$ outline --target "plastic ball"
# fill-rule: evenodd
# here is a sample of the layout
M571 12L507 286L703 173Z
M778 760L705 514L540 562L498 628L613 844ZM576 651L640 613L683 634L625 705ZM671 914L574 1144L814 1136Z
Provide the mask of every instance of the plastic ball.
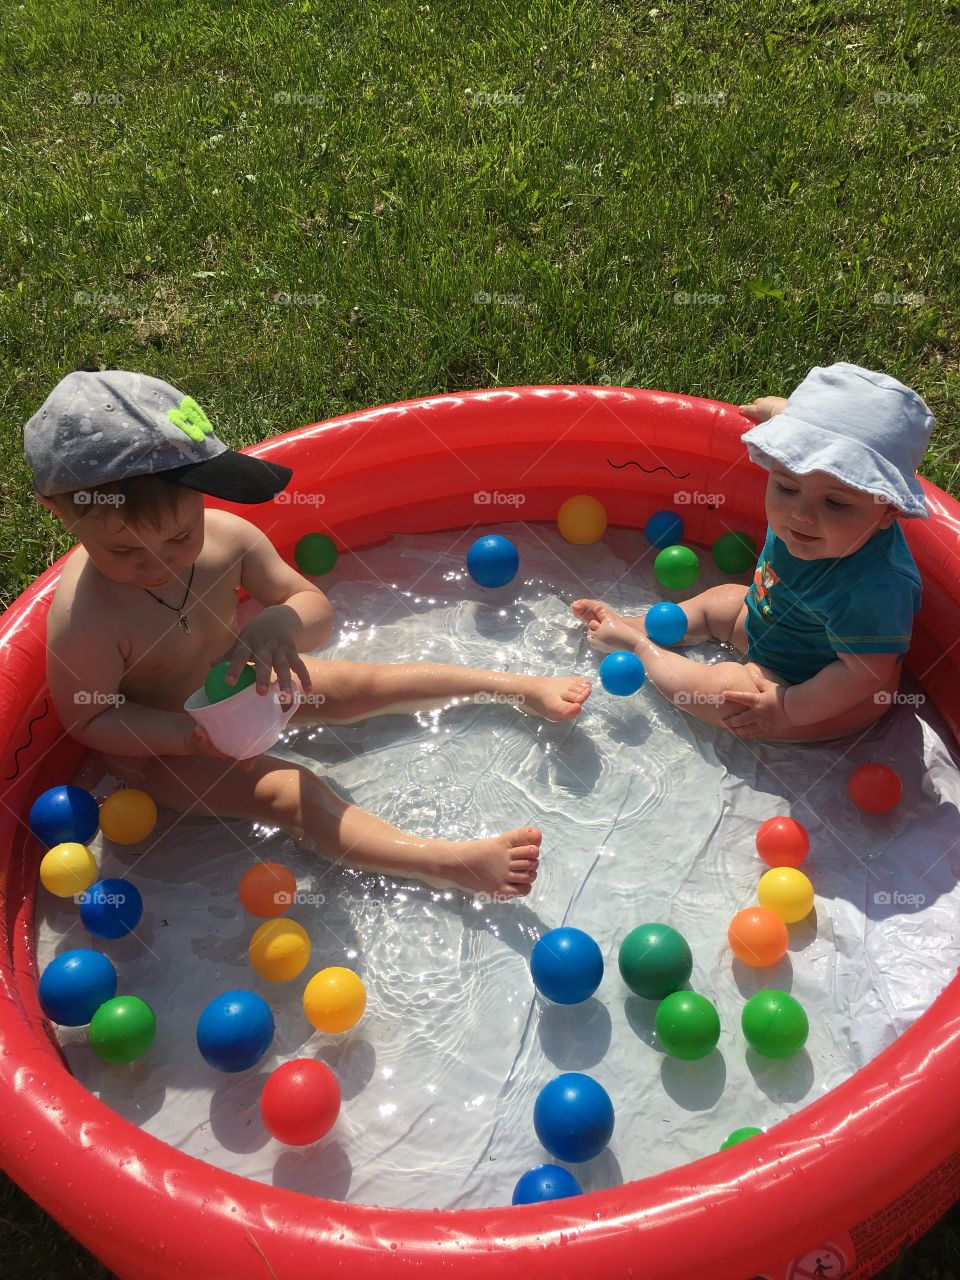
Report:
M894 808L900 802L902 795L902 781L894 770L883 764L871 763L858 767L848 781L848 792L854 804L863 811L874 814L886 813Z
M756 847L761 858L770 866L799 867L805 859L809 850L809 837L807 831L800 823L789 817L781 816L774 816L763 822L756 833Z
M699 561L695 552L690 548L681 546L671 546L659 552L654 562L654 573L659 583L667 589L678 591L687 589L697 578L699 571Z
M299 539L294 548L294 560L301 572L309 576L321 576L331 571L337 564L339 553L335 542L325 534L314 532L305 535Z
M134 995L122 995L108 1000L97 1009L90 1023L89 1038L91 1048L103 1061L111 1063L129 1063L143 1055L153 1042L156 1032L156 1017L151 1007L142 999Z
M776 1059L783 1059L791 1056L803 1048L808 1035L809 1023L804 1009L792 995L776 990L766 990L757 993L745 1004L741 1019L742 1032L751 1047L764 1056Z
M334 1034L344 1032L357 1024L365 1012L366 994L363 982L354 971L341 967L333 966L320 971L311 978L304 991L303 1000L305 1014L312 1025L322 1031Z
M204 690L208 703L215 704L239 692L255 683L256 677L255 667L249 664L245 665L239 673L236 683L231 685L226 682L226 676L230 665L228 660L215 665L208 674L204 683Z
M614 1109L606 1090L591 1077L580 1073L565 1073L546 1084L539 1094L534 1107L534 1127L539 1141L554 1159L575 1163L587 1161L595 1157L608 1145L614 1129Z
M61 898L72 897L89 888L96 878L98 868L95 858L87 846L74 842L65 842L55 846L44 855L39 868L39 876L42 884L48 891Z
M812 910L814 903L814 888L808 877L796 868L786 867L774 867L761 877L758 887L758 899L762 907L768 908L788 924L803 920Z
M515 576L519 567L519 554L513 543L507 539L498 535L489 535L477 539L468 550L466 558L467 569L472 579L479 585L486 588L495 588L507 585Z
M752 1126L745 1126L735 1130L724 1140L719 1149L721 1151L747 1140L752 1137L757 1136L764 1132L762 1129Z
M242 876L239 887L239 897L242 905L249 914L262 919L274 918L283 915L294 901L296 892L296 879L290 870L281 864L266 861L251 868Z
M644 625L647 636L656 644L667 647L677 644L686 634L688 627L688 620L683 610L679 605L669 602L662 602L650 607L644 618Z
M291 1146L304 1146L317 1142L329 1132L337 1120L341 1105L341 1092L336 1076L323 1062L308 1058L298 1058L280 1065L268 1077L260 1096L260 1110L265 1128L278 1141Z
M513 1191L512 1205L539 1203L552 1200L566 1198L582 1194L582 1188L573 1174L559 1166L550 1164L542 1164L527 1171L520 1177Z
M88 1024L98 1008L117 993L117 973L111 961L101 953L86 947L64 952L49 963L44 969L38 985L38 996L42 1010L52 1022L66 1026L82 1026Z
M274 982L289 981L298 976L308 964L311 950L311 942L305 929L296 921L285 919L268 919L256 929L250 942L249 955L252 966L259 976Z
M607 692L619 696L629 696L637 692L644 683L645 671L643 663L635 654L622 650L611 653L604 657L599 666L599 675L601 683Z
M122 878L109 878L97 882L79 896L81 921L86 929L97 936L109 939L117 939L130 933L140 921L143 908L141 895L134 885Z
M789 936L786 924L780 916L766 907L753 907L740 911L735 915L728 928L728 941L735 955L744 963L753 967L764 967L778 963L786 953L789 941Z
M601 950L595 940L583 930L570 927L561 927L549 931L538 940L531 953L531 971L534 984L540 993L553 1002L566 1005L580 1003L594 994L602 979L604 968Z
M753 569L756 565L758 558L758 550L755 542L746 532L728 531L719 537L713 544L712 555L714 562L722 572L732 575L738 575Z
M99 809L96 801L90 793L79 787L65 785L51 788L41 794L31 806L28 822L29 828L41 845L48 849L60 843L77 843L85 845L89 843L97 831L99 822Z
M113 842L125 845L136 843L146 838L153 830L157 821L157 807L152 798L144 791L134 788L120 788L107 797L100 808L99 819L101 830L104 836Z
M683 987L689 980L693 967L693 958L688 944L679 932L667 924L649 923L637 927L627 934L620 946L618 960L621 976L632 992L646 999L659 1000Z
M658 1007L655 1018L655 1033L660 1046L669 1056L683 1060L695 1060L704 1057L716 1047L720 1033L720 1020L716 1007L705 997L692 991L676 991L664 999Z
M565 540L574 544L584 545L596 543L602 538L607 528L608 520L606 509L598 499L588 495L577 495L566 500L561 506L557 515L557 522L559 531Z
M247 989L234 989L212 999L202 1013L198 1022L196 1035L198 1048L205 1061L216 1069L231 1073L243 1071L255 1065L263 1057L273 1040L275 1028L273 1015L267 1002L259 995Z
M677 513L671 510L662 510L653 514L645 524L645 533L649 542L661 550L676 545L682 541L685 530L684 520Z

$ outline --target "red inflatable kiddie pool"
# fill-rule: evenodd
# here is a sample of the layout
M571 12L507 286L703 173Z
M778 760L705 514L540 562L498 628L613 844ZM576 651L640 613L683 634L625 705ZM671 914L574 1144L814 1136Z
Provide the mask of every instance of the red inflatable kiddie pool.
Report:
M931 1007L882 1054L833 1091L749 1142L645 1180L552 1203L475 1211L409 1211L327 1201L243 1178L187 1156L133 1126L95 1098L71 1074L38 1003L33 921L41 850L27 830L25 815L41 790L70 780L84 751L65 735L53 709L44 677L44 620L63 562L57 562L8 610L0 625L0 706L3 718L0 917L0 1164L14 1180L120 1277L222 1280L299 1280L316 1275L378 1280L407 1276L479 1280L495 1269L506 1280L725 1280L869 1277L895 1256L901 1243L922 1233L960 1195L960 980L955 977ZM585 491L604 502L612 524L642 529L652 511L673 505L678 488L723 495L723 504L686 506L687 539L708 545L726 529L744 529L762 543L765 472L749 462L739 437L748 425L733 406L702 399L622 388L563 386L495 389L393 404L311 426L256 446L248 452L293 467L291 501L230 509L259 525L287 558L302 533L326 528L344 549L365 547L397 533L463 528L490 514L498 523L518 517L517 507L478 507L477 491L524 492L523 521L553 521L564 498ZM960 504L924 483L931 520L902 523L925 584L907 664L960 740ZM296 491L325 495L322 506L296 501Z

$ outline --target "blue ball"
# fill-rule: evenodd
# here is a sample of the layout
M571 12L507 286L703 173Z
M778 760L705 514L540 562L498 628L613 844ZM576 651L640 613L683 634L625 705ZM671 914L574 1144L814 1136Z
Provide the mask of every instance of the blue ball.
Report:
M675 603L661 602L651 607L646 614L644 621L646 633L654 643L667 647L677 644L686 634L688 621L683 609Z
M255 1065L263 1057L273 1040L275 1029L274 1019L268 1003L255 992L245 989L235 989L215 997L205 1008L198 1021L196 1037L199 1051L209 1065L224 1072L241 1072Z
M134 929L141 919L143 908L141 895L133 884L122 878L108 878L98 882L79 895L81 921L88 931L100 937L111 939L123 937Z
M646 523L645 532L649 542L661 550L680 543L683 539L685 527L684 522L678 514L671 510L662 510L653 514Z
M44 792L33 802L27 823L34 837L47 849L61 843L69 842L88 844L98 829L99 821L99 811L97 803L91 794L82 788L69 785L64 785L51 788Z
M591 1077L581 1073L564 1073L552 1080L541 1090L534 1107L534 1126L539 1140L552 1157L570 1163L587 1161L598 1155L608 1144L614 1128L614 1110L607 1091Z
M535 985L542 995L555 1003L567 1005L581 1002L592 996L602 980L604 968L602 954L596 941L584 931L570 927L561 927L549 931L538 940L531 955L531 973Z
M637 692L644 683L645 671L643 664L637 656L627 651L617 651L607 655L600 663L599 674L602 685L607 692L620 696L628 696Z
M81 1026L89 1024L94 1014L101 1004L115 996L118 982L116 971L111 961L101 953L88 948L70 950L59 955L45 967L38 985L38 994L41 1007L51 1021L63 1026Z
M558 1166L550 1164L544 1164L529 1170L522 1175L515 1186L512 1198L512 1205L536 1203L583 1194L582 1189L576 1178L568 1171Z
M484 587L494 588L506 585L515 577L519 567L519 553L511 541L498 535L489 535L477 539L467 552L466 562L468 571L475 582Z

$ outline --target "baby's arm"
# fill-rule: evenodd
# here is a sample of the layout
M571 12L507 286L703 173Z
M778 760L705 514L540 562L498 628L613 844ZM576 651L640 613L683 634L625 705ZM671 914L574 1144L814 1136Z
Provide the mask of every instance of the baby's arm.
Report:
M753 403L738 406L740 413L757 423L761 423L782 412L787 404L787 400L781 397L771 396L757 398Z
M790 721L797 725L810 725L836 716L885 688L902 653L858 654L844 652L837 654L837 660L826 667L809 680L787 688L784 695L783 708Z

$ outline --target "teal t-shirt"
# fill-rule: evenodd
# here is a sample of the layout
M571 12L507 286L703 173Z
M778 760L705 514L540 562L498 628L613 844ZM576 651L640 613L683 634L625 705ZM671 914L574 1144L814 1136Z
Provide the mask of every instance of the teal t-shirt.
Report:
M887 529L877 533L851 556L806 561L792 555L770 527L746 598L747 616L748 659L769 667L794 683L802 683L836 660L838 653L902 653L909 648L914 617L920 607L922 591L920 574L897 521Z

